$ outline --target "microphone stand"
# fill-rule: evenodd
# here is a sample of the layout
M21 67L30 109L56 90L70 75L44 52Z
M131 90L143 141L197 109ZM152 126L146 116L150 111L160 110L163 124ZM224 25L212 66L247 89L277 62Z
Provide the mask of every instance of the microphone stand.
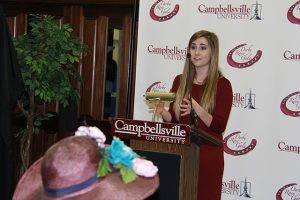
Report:
M193 142L198 145L201 145L203 142L202 137L201 139L199 135L197 135L196 131L193 130L197 130L199 129L198 116L192 105L192 101L191 96L190 94L189 99L191 107L190 115L189 116L189 123L191 127L190 137L190 141Z

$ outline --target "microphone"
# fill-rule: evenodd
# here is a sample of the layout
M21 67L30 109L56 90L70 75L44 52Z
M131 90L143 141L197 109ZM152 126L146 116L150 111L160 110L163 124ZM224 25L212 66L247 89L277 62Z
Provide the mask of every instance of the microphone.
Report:
M188 59L191 58L191 54L189 53L188 52L186 56Z

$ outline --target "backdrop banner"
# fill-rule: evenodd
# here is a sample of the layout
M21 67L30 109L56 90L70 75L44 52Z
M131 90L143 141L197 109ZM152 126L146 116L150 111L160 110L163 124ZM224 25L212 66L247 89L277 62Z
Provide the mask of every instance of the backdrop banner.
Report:
M152 113L148 106L144 96L145 92L168 92L176 75L182 73L189 37L198 30L208 30L214 32L218 35L220 44L220 66L224 76L231 81L234 94L231 114L224 136L225 169L222 186L222 200L233 200L251 198L257 200L273 199L280 200L291 200L300 199L300 178L299 174L300 160L300 141L299 137L300 121L300 1L290 0L276 2L269 0L239 0L235 1L223 0L216 1L206 0L185 1L173 0L148 0L139 2L138 39L136 69L136 79L134 107L134 119L151 121Z

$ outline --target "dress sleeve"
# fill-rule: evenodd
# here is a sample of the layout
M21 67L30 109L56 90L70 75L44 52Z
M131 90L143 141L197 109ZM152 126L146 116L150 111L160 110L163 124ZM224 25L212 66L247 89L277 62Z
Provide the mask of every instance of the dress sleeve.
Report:
M233 93L231 84L229 80L223 77L218 83L217 89L215 110L212 115L213 117L212 121L209 128L212 131L218 134L222 134L225 130L232 106L233 97Z

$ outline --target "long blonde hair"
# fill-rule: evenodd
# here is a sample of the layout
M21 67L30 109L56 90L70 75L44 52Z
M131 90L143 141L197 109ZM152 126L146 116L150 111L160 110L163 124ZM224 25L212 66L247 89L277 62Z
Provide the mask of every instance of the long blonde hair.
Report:
M218 80L222 75L222 74L219 68L219 43L217 35L212 32L202 30L193 34L190 39L188 45L188 51L190 50L192 42L201 37L206 38L211 49L211 58L209 66L209 72L204 84L205 85L202 97L199 101L201 106L210 113L212 113L214 109L215 105L215 96L217 88L217 84ZM196 73L195 68L188 55L187 56L182 74L180 80L179 87L176 94L176 98L173 109L174 109L177 120L179 120L180 112L180 105L185 97L187 99L190 94L193 83L194 77Z

